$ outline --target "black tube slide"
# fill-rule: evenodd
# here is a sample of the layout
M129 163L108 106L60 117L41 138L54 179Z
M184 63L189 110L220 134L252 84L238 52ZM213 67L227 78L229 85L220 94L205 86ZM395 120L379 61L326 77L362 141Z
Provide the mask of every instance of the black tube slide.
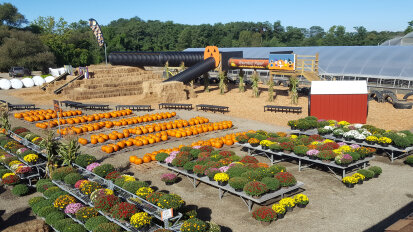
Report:
M184 83L184 84L188 83L194 79L215 68L215 58L211 57L198 63L184 71L179 73L176 75L164 81L164 82L173 81L179 81Z
M110 63L113 65L143 66L152 66L163 67L167 60L170 67L176 67L180 66L183 61L186 67L190 67L205 59L204 58L204 52L111 52L108 58Z

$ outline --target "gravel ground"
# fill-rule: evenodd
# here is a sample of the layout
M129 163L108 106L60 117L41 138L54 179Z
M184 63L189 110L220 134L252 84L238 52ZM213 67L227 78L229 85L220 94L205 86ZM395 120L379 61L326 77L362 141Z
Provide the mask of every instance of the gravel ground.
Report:
M412 169L398 160L391 164L387 157L379 156L371 162L371 165L377 165L383 168L383 173L379 178L370 180L362 185L358 185L353 189L348 189L337 179L328 172L311 168L298 172L297 164L286 162L280 162L295 175L298 180L304 182L304 193L310 197L310 204L304 209L295 209L283 219L272 223L269 227L265 227L253 219L241 199L231 194L226 194L223 199L219 200L217 189L201 183L195 190L185 177L178 183L168 187L158 179L161 173L168 172L165 168L159 167L155 162L137 166L129 166L128 157L133 154L141 157L146 153L165 148L175 147L181 144L189 144L196 140L220 136L225 134L252 129L263 129L269 131L288 131L288 128L277 125L275 117L282 114L267 113L263 114L261 105L258 114L258 102L252 101L247 104L255 109L255 115L247 114L248 110L232 108L229 114L215 114L193 111L176 111L181 118L186 119L196 116L208 117L212 122L223 120L232 120L236 128L229 131L189 138L125 153L119 153L115 155L106 155L97 148L82 148L83 151L94 155L105 162L111 163L120 168L124 168L140 180L151 181L154 186L161 190L165 190L182 195L187 204L197 206L199 215L202 219L211 220L223 226L224 231L291 231L363 231L373 226L407 205L413 201L413 192ZM27 210L27 199L31 197L19 198L10 197L10 190L0 193L0 209L7 210L1 216L2 220L6 222L13 213ZM13 126L24 125L37 132L42 132L33 125L13 118L11 121ZM17 103L21 103L26 101L17 99L1 90L0 95L2 99ZM237 147L231 147L237 154L242 156L246 154ZM404 118L406 128L411 128L408 118ZM264 114L273 119L267 121L263 120ZM222 104L218 99L208 103ZM268 163L267 159L259 157L260 161ZM29 219L30 214L25 214L21 217ZM223 98L215 93L213 97ZM234 100L232 95L224 95ZM202 103L208 102L199 98ZM195 99L187 102L195 103ZM388 124L383 123L383 128ZM43 106L46 102L38 105ZM94 113L88 111L84 113Z

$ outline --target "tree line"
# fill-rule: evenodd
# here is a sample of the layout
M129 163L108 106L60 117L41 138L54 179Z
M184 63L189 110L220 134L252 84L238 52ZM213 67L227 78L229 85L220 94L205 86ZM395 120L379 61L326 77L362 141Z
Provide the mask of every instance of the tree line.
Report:
M363 26L355 27L353 32L347 31L345 27L340 25L330 27L327 31L319 26L313 26L309 28L301 28L290 26L283 26L280 21L272 22L237 22L195 25L178 24L171 21L162 22L157 20L143 20L138 17L114 20L107 25L101 26L108 53L112 51L179 51L192 47L204 47L210 45L221 47L273 47L296 46L375 46L387 40L413 31L413 21L409 22L405 31L369 31ZM12 66L24 66L32 70L45 70L49 67L60 66L67 64L77 67L104 62L104 50L97 45L97 41L89 27L88 22L83 20L70 24L62 18L56 19L52 17L40 17L29 23L14 5L4 2L0 7L0 71L6 71Z

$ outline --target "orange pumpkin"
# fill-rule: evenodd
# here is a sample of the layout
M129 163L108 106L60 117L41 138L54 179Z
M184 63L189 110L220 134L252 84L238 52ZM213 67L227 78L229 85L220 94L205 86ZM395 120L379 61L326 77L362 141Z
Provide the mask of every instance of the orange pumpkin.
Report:
M139 165L143 163L143 159L141 158L137 158L134 163L135 164Z
M152 160L150 156L144 156L143 158L143 162L146 163L152 162L150 161Z
M134 163L137 161L135 160L139 158L138 157L133 155L134 156L130 156L129 159L130 163Z

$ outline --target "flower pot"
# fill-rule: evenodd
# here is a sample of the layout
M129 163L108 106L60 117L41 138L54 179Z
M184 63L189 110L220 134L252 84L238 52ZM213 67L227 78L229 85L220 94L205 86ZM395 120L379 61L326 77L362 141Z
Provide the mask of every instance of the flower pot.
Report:
M316 160L318 158L315 156L310 156L308 157L312 160Z
M351 141L351 138L347 137L344 137L344 140L347 141Z
M357 184L361 184L359 185L363 184L363 180L360 179Z
M242 192L244 190L242 189L235 189L236 192Z
M261 197L259 196L251 196L255 199L259 199Z
M195 174L199 177L202 177L206 175L199 173Z
M344 137L340 134L334 135L336 138L340 138Z
M170 167L172 167L174 166L170 163L166 164Z
M218 185L221 186L226 186L228 182L229 181L218 181Z
M383 147L388 147L389 144L385 143L380 143L379 145Z
M345 183L346 187L350 188L354 188L354 184L349 183Z
M348 167L349 164L339 164L344 167Z
M189 174L193 174L194 173L193 170L187 170L187 171Z
M146 225L138 228L140 230L138 231L144 232L148 232L150 229L150 225Z
M166 183L164 184L169 186L174 184L174 182L164 182Z
M261 146L263 150L268 150L270 148L267 146Z
M253 144L249 144L253 147L258 147L259 145L259 143L255 143L257 144L254 143Z
M288 150L284 150L282 151L286 154L290 154L292 152Z
M285 214L277 214L277 218L280 219L284 218Z
M238 141L239 144L245 144L247 142L243 141Z
M330 160L322 160L323 163L330 163Z
M376 143L373 141L366 141L367 144L374 145Z
M380 174L376 174L372 177L374 178L378 178Z
M208 177L210 181L214 181L213 177Z
M272 223L270 221L266 222L267 221L261 221L261 223L260 221L261 225L266 226L268 226Z
M306 204L300 203L296 205L298 206L296 207L303 208L304 208L308 205Z
M289 206L285 207L286 208L286 212L292 212L293 211L293 207L287 207Z

